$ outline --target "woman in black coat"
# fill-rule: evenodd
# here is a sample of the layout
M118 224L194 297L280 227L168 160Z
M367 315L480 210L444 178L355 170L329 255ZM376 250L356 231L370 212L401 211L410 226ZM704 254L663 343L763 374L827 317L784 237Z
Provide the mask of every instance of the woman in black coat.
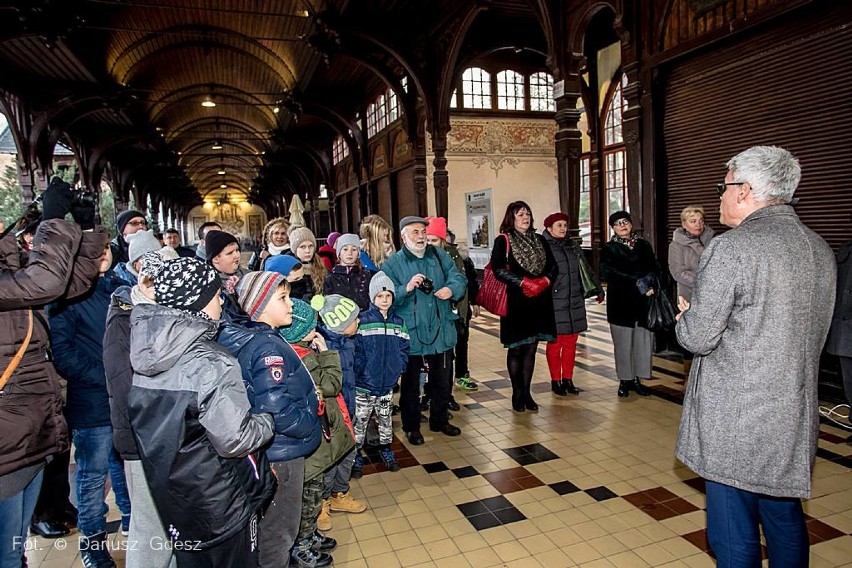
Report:
M538 340L552 340L555 336L552 298L550 292L550 286L556 274L556 265L549 246L535 231L530 207L524 201L517 201L509 204L500 227L501 234L494 241L491 258L491 265L496 279L507 284L507 315L500 320L500 340L507 349L507 365L513 389L512 402L513 411L521 412L525 410L538 411L538 406L531 397L530 388L535 362Z
M545 230L542 235L550 248L558 269L552 288L552 294L556 333L556 339L547 343L546 353L551 379L551 391L560 397L569 394L579 394L579 389L574 385L573 380L577 341L580 333L588 329L585 305L585 298L580 273L580 257L583 253L577 243L567 237L568 227L568 216L558 211L548 216L544 222ZM599 285L598 302L603 302L604 293Z
M625 211L618 211L609 216L609 223L614 233L612 239L602 246L601 272L608 285L607 316L613 341L617 376L620 382L617 396L628 397L631 386L639 396L651 394L642 386L640 378L650 378L653 334L646 328L649 298L654 294L660 274L660 267L649 242L638 237L633 231L632 217Z

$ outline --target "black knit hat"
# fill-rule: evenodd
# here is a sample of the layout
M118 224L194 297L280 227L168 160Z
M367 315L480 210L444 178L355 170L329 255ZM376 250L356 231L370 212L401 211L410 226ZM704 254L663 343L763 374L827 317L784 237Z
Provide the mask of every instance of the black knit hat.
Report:
M632 223L633 221L631 215L626 211L620 210L622 211L617 211L613 213L609 216L608 223L611 228L617 221L621 219L626 219Z
M166 307L192 312L200 312L214 298L221 288L221 281L215 269L195 258L184 257L164 262L162 266L154 277L154 295L157 303Z
M206 258L208 262L217 256L231 243L237 243L239 249L239 243L236 237L228 232L218 230L214 230L207 233L205 237L205 244Z
M137 217L145 219L145 215L137 210L128 210L119 214L116 218L116 224L117 234L121 236L125 228L129 221Z

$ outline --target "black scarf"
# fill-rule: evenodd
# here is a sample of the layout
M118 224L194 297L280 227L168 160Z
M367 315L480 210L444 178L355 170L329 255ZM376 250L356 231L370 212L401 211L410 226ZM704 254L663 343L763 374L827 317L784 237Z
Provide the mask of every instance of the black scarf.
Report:
M533 230L523 233L513 229L508 232L511 256L517 261L521 268L533 276L541 276L544 272L546 264L546 254L543 242Z

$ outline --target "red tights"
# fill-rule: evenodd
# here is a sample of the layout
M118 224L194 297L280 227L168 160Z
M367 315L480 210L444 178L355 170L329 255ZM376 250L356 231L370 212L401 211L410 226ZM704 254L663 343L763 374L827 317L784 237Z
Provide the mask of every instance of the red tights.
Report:
M564 378L569 379L573 379L573 373L575 364L576 346L579 334L564 335L558 335L556 341L547 343L546 346L546 357L552 381L558 381Z

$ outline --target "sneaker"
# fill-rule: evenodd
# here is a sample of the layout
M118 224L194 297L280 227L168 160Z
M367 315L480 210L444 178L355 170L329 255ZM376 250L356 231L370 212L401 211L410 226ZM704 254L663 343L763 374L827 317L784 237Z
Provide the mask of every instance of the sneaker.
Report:
M123 536L128 536L130 527L130 514L126 515L122 515L121 520L121 527L120 531Z
M329 500L324 498L322 505L320 513L317 519L317 529L321 531L329 531L333 529L332 520L329 513Z
M352 497L349 491L345 492L333 493L329 501L329 509L333 511L351 513L359 513L363 512L368 508L365 502L356 500Z
M382 447L379 452L382 459L387 470L392 472L396 472L400 470L400 466L395 457L393 450L389 447Z
M82 563L85 568L115 568L116 564L110 555L107 548L107 536L106 532L101 532L89 537L83 536L80 538L79 545Z
M468 376L463 376L455 380L455 387L461 390L470 391L474 391L478 390L478 385Z
M361 454L357 453L352 467L350 477L354 479L360 479L363 475L363 458Z
M335 550L337 546L337 542L334 538L322 535L316 530L311 537L312 541L312 548L315 553L329 553Z
M311 536L298 542L290 552L290 559L289 566L292 568L317 568L329 566L333 564L332 558L329 554L321 552L316 552L313 548L314 541Z

